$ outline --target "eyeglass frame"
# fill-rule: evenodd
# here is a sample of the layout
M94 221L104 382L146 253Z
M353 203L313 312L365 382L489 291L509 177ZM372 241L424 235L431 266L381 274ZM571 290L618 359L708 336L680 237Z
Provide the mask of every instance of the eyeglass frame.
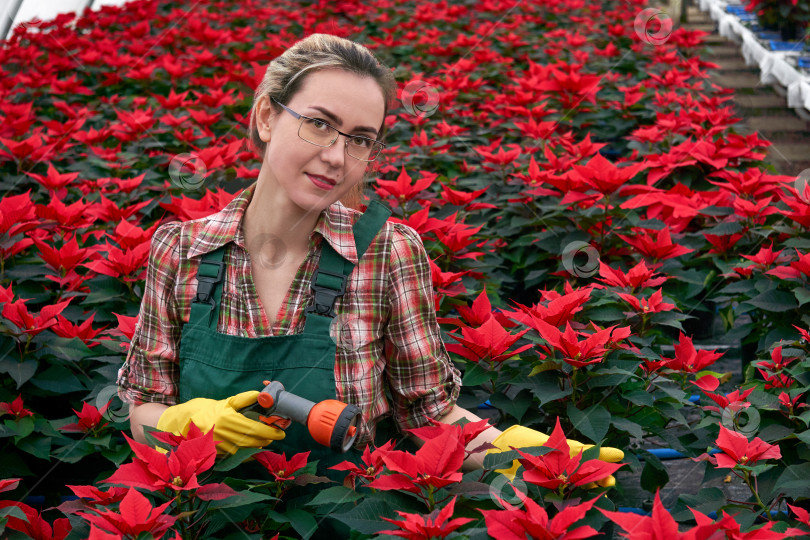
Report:
M360 135L353 135L342 132L324 120L319 119L300 114L280 102L273 97L269 98L297 119L304 119L322 123L334 131L338 134L329 145L320 145L303 138L300 134L300 130L304 122L299 123L298 134L299 138L315 146L326 148L333 146L341 134L346 138L344 145L344 149L347 155L357 160L369 163L375 161L386 146L386 144L378 140ZM380 150L374 158L369 160L359 158L350 154L348 150L349 139L359 138L367 140L374 144L378 144L381 146Z

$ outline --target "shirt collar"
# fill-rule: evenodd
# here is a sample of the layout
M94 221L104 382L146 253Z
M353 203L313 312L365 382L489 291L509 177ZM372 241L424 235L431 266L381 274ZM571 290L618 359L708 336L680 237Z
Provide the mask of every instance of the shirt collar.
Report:
M219 212L202 219L203 228L192 243L188 253L189 258L211 252L232 241L245 249L244 237L241 225L244 214L252 198L256 184L255 182L237 195L234 199ZM357 264L358 260L352 227L358 212L348 208L338 201L322 211L310 236L310 249L319 244L323 237L337 253L352 263Z

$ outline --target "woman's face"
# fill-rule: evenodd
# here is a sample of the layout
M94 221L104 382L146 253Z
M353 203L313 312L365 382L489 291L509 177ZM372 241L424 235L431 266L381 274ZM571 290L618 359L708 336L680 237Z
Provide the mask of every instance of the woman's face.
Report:
M299 138L298 131L301 121L288 112L271 113L268 121L258 121L259 136L267 143L262 169L268 168L267 180L277 185L276 193L306 212L320 212L345 194L362 180L367 164L346 154L345 137L341 135L331 147L319 147ZM375 80L337 69L330 69L313 73L307 76L299 90L286 105L299 114L324 121L342 132L377 139L379 127L383 121L385 107L383 93Z

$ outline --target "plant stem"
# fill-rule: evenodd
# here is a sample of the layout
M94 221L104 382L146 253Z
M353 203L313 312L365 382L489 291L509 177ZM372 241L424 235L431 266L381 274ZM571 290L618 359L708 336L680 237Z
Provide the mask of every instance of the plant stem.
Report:
M743 479L748 486L755 498L757 503L763 510L768 520L772 522L772 518L768 507L764 504L759 496L756 488L752 484L750 479L751 475L749 471L745 471Z

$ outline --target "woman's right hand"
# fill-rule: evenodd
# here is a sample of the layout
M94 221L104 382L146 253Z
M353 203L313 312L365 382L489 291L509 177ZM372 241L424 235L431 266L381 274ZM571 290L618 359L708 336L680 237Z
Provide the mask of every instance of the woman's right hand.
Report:
M285 439L285 431L247 418L238 411L255 403L259 392L253 389L222 400L216 400L204 398L196 398L181 404L162 408L162 412L154 407L139 414L143 419L140 425L149 425L148 420L156 420L156 427L161 430L171 432L177 435L186 435L191 421L204 432L214 429L214 439L217 443L218 453L234 453L240 448L246 447L261 448L273 441ZM155 404L145 404L133 410L133 419L135 419L137 410L146 405L157 405ZM135 422L131 421L135 433Z

